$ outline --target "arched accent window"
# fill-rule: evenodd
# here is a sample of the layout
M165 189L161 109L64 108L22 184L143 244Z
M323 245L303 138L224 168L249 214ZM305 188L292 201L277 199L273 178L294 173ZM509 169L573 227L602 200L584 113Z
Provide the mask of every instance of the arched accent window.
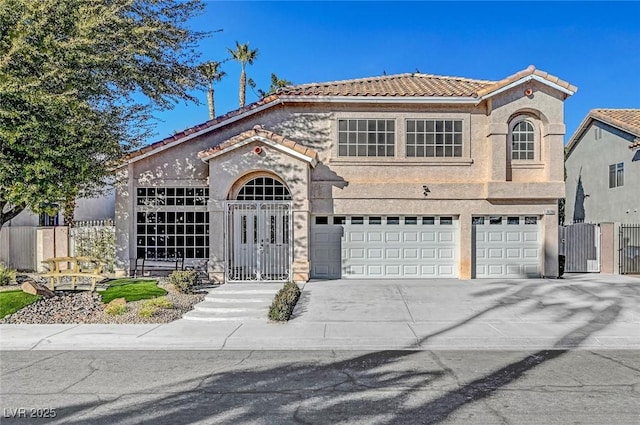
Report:
M270 177L257 177L244 184L240 189L237 196L237 200L246 201L274 201L291 200L291 195L289 189L281 182Z
M535 157L535 130L533 125L528 121L524 120L516 123L513 127L511 133L511 156L512 160L533 160Z

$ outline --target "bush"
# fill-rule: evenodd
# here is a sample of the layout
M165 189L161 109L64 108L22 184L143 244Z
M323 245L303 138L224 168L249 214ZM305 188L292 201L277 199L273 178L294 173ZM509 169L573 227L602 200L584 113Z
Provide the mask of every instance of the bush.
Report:
M169 276L169 282L180 292L187 294L193 292L193 289L201 283L201 279L197 271L191 270L186 271L176 271L172 272Z
M276 321L288 321L290 318L297 301L301 293L300 288L294 283L290 282L285 284L283 288L277 293L269 310L269 319Z
M104 312L111 316L118 316L122 314L125 314L129 309L126 304L112 303L110 303L104 308Z
M161 308L170 309L174 307L174 305L170 300L165 297L156 297L158 298L149 299L143 302L143 307L154 307Z
M10 284L10 283L15 281L16 277L16 273L13 269L6 267L1 263L0 264L0 286L5 286Z
M138 313L140 317L147 318L153 316L158 310L158 308L152 305L144 305L140 308L139 313Z

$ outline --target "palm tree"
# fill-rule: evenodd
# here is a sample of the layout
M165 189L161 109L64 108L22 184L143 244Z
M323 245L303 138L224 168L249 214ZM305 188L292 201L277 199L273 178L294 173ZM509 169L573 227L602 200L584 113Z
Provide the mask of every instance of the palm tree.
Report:
M214 83L220 81L227 74L220 69L221 62L212 61L201 64L198 69L202 76L207 80L208 86L207 99L208 97L209 115L210 119L215 119L214 88Z
M243 108L245 104L246 88L246 64L252 65L258 54L258 49L250 50L248 43L241 44L236 40L236 49L227 48L233 59L241 63L240 85L239 90L239 106Z

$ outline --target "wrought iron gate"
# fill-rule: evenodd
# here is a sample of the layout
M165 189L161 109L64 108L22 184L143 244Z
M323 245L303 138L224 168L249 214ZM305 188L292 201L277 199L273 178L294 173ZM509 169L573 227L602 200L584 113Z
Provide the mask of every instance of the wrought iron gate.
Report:
M291 241L292 231L291 208L290 202L276 201L272 202L234 201L225 203L225 212L226 247L225 251L226 279L230 281L291 281L292 245Z
M619 230L619 252L620 274L640 274L640 224L621 224Z
M565 266L564 271L569 273L600 272L600 228L598 224L580 223L564 226L560 226L559 231L560 242L559 249L559 254L565 256Z

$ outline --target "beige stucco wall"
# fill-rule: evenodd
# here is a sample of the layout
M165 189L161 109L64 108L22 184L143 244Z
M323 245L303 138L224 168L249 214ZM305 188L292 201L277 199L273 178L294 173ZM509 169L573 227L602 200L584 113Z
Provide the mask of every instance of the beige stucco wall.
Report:
M121 170L124 180L119 187L117 199L119 240L124 248L119 254L123 269L134 256L135 242L129 235L135 235L132 217L136 210L129 193L135 194L136 186L185 184L192 185L208 184L210 189L210 253L209 272L221 280L224 264L224 203L237 180L252 172L272 172L288 185L293 195L295 252L294 272L296 280L307 280L309 270L309 223L312 214L442 214L459 216L460 222L460 278L471 278L473 256L471 216L476 215L538 215L543 223L543 274L557 277L557 199L564 195L563 170L563 107L564 95L536 82L530 82L507 91L477 105L458 106L401 104L292 104L277 106L136 162ZM462 158L404 158L405 120L410 118L454 118L463 120L464 140ZM396 156L392 158L339 158L337 154L337 120L343 118L396 119ZM280 150L256 141L211 159L208 165L197 158L197 153L216 145L251 128L257 124L317 151L319 161L315 167ZM537 137L536 160L511 162L509 152L510 127L514 119L524 115L535 124ZM251 150L256 143L263 147L264 155L257 155ZM526 87L533 87L533 95L526 97L523 92ZM431 190L426 198L423 193L423 184Z

